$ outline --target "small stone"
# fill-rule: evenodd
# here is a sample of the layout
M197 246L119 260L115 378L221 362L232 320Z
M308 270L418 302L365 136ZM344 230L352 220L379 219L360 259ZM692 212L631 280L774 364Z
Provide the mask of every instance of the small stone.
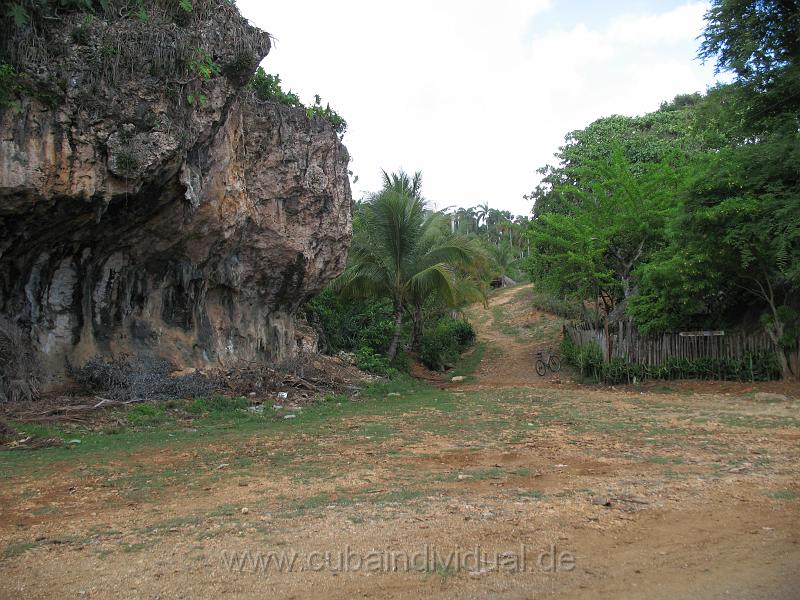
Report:
M465 377L463 376L454 376L451 378L451 382L456 383L462 382L465 381Z
M286 415L282 418L287 419L292 419L296 418L297 415L295 414L288 414L290 415Z
M245 507L242 507L240 511L242 515L243 514L248 514L249 512L249 508Z

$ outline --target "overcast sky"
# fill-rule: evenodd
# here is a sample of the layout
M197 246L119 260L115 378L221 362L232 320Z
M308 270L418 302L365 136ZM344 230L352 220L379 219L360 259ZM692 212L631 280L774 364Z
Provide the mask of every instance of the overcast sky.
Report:
M583 128L598 117L614 114L636 115L657 109L660 102L681 93L703 91L714 82L713 64L702 65L695 57L707 2L662 0L501 0L417 1L395 2L344 0L337 1L267 2L260 0L237 0L243 15L275 37L275 46L263 64L267 72L280 74L284 89L290 88L309 104L317 92L349 122L344 140L352 156L351 169L359 179L353 186L354 198L380 187L381 170L423 171L423 194L440 208L451 205L472 206L482 203L519 214L528 214L531 204L522 198L538 184L537 168L549 162L568 131Z

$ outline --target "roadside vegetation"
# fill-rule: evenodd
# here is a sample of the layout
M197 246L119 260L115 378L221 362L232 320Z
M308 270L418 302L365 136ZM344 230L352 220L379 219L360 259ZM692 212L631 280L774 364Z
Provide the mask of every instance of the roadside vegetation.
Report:
M568 134L554 164L541 168L542 182L532 193L534 213L526 234L531 246L527 270L541 292L570 301L572 305L592 307L598 322L628 320L643 334L685 330L739 328L766 331L777 348L778 371L785 378L797 377L787 356L796 349L800 332L800 212L798 202L800 163L800 65L797 32L796 6L779 2L749 3L715 0L709 12L700 50L702 60L715 60L719 70L733 73L735 80L700 94L681 95L663 104L659 110L639 117L609 116Z
M453 367L458 361L459 355L475 342L475 331L463 314L463 308L475 302L486 304L491 283L511 273L518 259L505 235L505 221L488 209L467 228L460 213L445 213L429 209L422 192L422 176L419 172L412 175L401 172L383 174L383 188L355 205L353 222L354 236L346 271L305 307L306 317L318 329L323 345L330 354L342 351L354 353L358 367L379 374L391 374L407 369L410 357L416 357L430 369L443 370Z

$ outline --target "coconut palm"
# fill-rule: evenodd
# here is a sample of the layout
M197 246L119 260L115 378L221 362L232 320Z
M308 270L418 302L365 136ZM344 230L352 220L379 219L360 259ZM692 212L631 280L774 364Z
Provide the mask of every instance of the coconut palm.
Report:
M509 277L509 273L517 261L512 248L507 243L502 243L496 246L490 246L490 252L496 277L500 279L503 286L514 284L513 280Z
M396 173L388 173L382 170L383 180L383 191L392 190L399 193L403 193L412 198L425 201L421 194L422 176L420 171L415 172L413 176L410 176L401 169Z
M405 311L414 312L414 308L433 294L438 294L447 304L456 305L459 299L454 272L454 266L470 263L476 250L464 236L447 233L447 221L441 214L427 211L419 189L419 173L410 179L402 173L391 175L384 173L384 189L361 205L356 223L348 268L334 285L346 295L365 297L386 297L392 301L394 312L394 334L387 354L391 360L397 353Z
M488 202L486 202L475 207L475 216L479 229L482 224L485 224L487 218L490 210Z

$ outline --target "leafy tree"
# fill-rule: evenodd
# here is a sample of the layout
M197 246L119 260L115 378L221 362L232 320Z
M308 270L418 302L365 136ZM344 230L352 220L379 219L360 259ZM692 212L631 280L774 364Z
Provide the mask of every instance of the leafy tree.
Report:
M573 191L581 188L583 168L592 163L609 160L614 149L621 153L629 163L634 174L638 172L639 166L662 162L677 153L689 153L697 151L704 141L696 135L693 125L698 103L694 95L680 95L671 102L663 104L658 111L638 117L631 117L616 115L599 119L584 129L571 132L565 137L565 143L555 155L559 162L555 165L548 165L537 170L542 177L541 183L526 198L534 202L533 215L537 217L548 212L569 213L571 205L578 201Z
M706 15L707 24L704 33L699 55L704 60L715 59L717 71L727 70L735 72L740 84L752 87L771 96L775 93L780 96L798 83L798 69L800 65L800 4L795 0L713 0L711 8ZM781 110L789 110L800 105L800 97L784 98L791 106L775 107Z
M630 312L644 331L676 328L690 323L711 324L738 323L754 312L762 314L761 323L779 349L778 360L784 378L794 377L785 353L796 346L798 334L798 293L800 286L800 217L798 194L800 187L800 75L800 4L790 1L713 0L699 56L705 59L717 58L717 70L732 70L738 77L733 84L713 88L697 107L694 127L706 151L695 153L689 169L690 183L670 229L668 246L639 271L642 294L630 302Z
M649 299L657 299L664 314L687 316L686 311L696 311L713 316L736 310L741 316L747 306L764 307L762 322L766 331L780 350L778 358L784 378L793 376L786 353L794 348L797 340L797 294L800 290L800 215L797 191L800 187L800 135L773 135L754 143L730 147L703 157L677 220L674 240L664 263L657 263L645 270L647 287L661 290ZM677 308L670 292L657 284L657 273L664 270L666 264L673 268L686 299ZM649 306L646 296L633 307L640 320Z
M624 155L622 149L618 147L613 150L609 161L590 161L576 171L582 184L562 190L574 199L564 212L548 212L531 222L529 234L534 250L531 260L533 275L545 289L559 296L569 295L581 300L601 300L607 314L619 300L630 297L634 292L633 271L649 254L664 243L664 228L673 206L672 197L679 183L672 165L668 162L632 165Z

